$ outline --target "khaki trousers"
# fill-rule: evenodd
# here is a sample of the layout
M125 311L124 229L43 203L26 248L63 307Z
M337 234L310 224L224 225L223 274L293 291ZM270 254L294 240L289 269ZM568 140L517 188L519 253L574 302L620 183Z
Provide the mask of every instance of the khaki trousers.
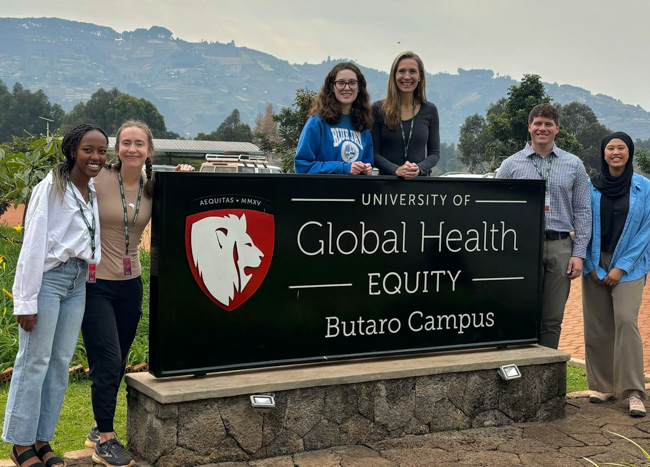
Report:
M613 287L598 284L589 274L583 277L582 299L583 303L585 349L588 387L591 390L613 394L622 399L632 396L645 397L645 386L642 342L637 323L638 315L645 283L645 277L629 282L621 282ZM611 255L601 254L601 267L608 271Z
M543 274L542 307L541 328L539 344L546 347L557 349L559 344L561 329L565 306L570 292L570 281L567 274L568 263L571 257L573 242L570 237L565 239L551 240L544 240L543 247Z

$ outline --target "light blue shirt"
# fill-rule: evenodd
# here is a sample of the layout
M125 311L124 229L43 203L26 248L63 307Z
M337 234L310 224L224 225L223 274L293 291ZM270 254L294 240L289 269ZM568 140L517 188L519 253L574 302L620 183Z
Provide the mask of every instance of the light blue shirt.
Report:
M623 230L614 251L610 265L610 269L615 267L626 271L619 282L633 281L645 276L650 269L650 180L638 174L634 174L631 182L629 202L630 206ZM600 212L601 192L590 183L593 218L593 236L590 242L584 266L584 273L588 274L595 269L599 278L602 279L609 273L599 266L601 250L601 227Z
M518 179L545 179L550 168L550 174L546 182L546 188L550 198L550 212L545 213L545 230L560 232L575 232L572 256L576 257L585 258L587 246L591 236L591 227L592 219L590 202L588 178L583 163L577 156L560 149L554 144L552 151L546 157L542 157L535 152L529 143L525 148L509 157L503 162L497 172L497 178Z

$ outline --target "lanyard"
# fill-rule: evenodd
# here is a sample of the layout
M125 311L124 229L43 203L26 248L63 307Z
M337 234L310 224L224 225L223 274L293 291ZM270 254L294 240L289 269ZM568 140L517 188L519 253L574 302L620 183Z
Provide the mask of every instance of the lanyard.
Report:
M403 123L400 124L400 127L404 145L404 157L406 161L408 157L408 151L410 142L412 135L414 123L415 111L416 107L415 98L413 104L413 115L410 121L410 127L408 140L406 139L403 127Z
M72 191L72 193L79 207L79 211L86 226L90 234L91 250L91 254L93 261L95 257L95 251L96 247L95 243L96 221L94 213L94 206L93 199L91 191L89 187L87 187L89 200L91 206L92 222L92 226L88 221L83 211L83 207L81 202L77 196L74 189L73 184L68 176L68 183Z
M548 181L551 172L552 164L553 159L552 158L550 153L547 157L549 157L546 174L546 177L543 176L541 171L535 161L531 158L531 160L538 174L544 181Z
M125 255L128 255L129 245L129 237L128 218L126 202L124 189L121 174L118 170L118 179L120 190L124 216L125 244ZM143 188L143 179L140 175L139 188L138 194L133 221L133 225L135 228L136 221L138 216L141 199Z

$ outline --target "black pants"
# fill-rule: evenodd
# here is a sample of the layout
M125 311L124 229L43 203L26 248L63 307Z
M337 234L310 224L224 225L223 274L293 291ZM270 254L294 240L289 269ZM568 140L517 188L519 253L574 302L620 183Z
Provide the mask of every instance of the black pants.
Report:
M142 314L143 283L140 277L123 281L99 280L94 284L87 284L86 293L86 305L82 328L82 332L89 365L89 375L92 382L91 393L94 416L100 432L112 432L118 391L125 369L128 353L137 331L137 326Z

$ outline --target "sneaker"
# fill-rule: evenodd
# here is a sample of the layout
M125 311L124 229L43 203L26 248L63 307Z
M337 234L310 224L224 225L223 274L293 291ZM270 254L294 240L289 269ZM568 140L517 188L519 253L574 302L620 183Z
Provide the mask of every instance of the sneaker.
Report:
M636 396L630 396L629 399L629 415L633 417L646 417L646 411L643 400Z
M122 467L127 466L131 467L137 463L126 453L122 444L116 439L110 439L102 443L97 442L92 458L93 462L107 466L107 467L118 466Z
M89 448L94 449L97 443L99 442L100 438L100 433L97 427L98 426L93 426L90 430L84 444L85 444L85 446Z
M593 391L589 397L589 402L594 403L603 403L608 401L614 398L614 397L612 393L606 393L595 391Z

